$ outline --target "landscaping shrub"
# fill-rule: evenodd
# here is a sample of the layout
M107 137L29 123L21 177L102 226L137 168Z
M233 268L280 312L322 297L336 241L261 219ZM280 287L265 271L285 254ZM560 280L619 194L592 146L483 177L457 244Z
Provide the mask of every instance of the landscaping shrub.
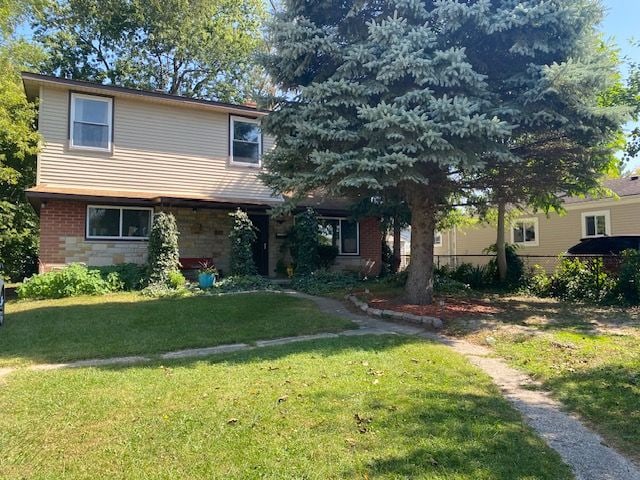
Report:
M295 276L305 276L309 275L317 269L319 265L319 254L318 221L315 213L310 207L303 212L299 213L295 216L295 223L292 231L293 235L293 243L292 247L295 266Z
M246 213L239 209L235 212L230 214L233 218L233 225L229 236L231 243L231 263L230 267L232 275L241 276L249 276L256 275L257 271L253 256L253 245L257 238L254 226Z
M122 264L107 266L95 267L95 269L99 271L103 279L107 279L109 275L115 273L122 284L121 289L127 291L138 290L142 288L145 280L147 270L146 266L133 263L126 263Z
M174 289L178 289L183 288L186 284L186 280L183 274L179 270L175 270L168 273L168 284L170 288Z
M493 281L492 273L487 265L476 265L469 263L460 263L457 267L452 269L448 267L441 268L438 273L442 276L451 278L451 279L467 285L473 289L482 289L493 284L492 279Z
M236 292L256 290L270 290L275 289L275 286L267 279L258 275L246 276L233 276L227 277L215 283L212 291L221 293L232 292Z
M594 303L609 303L614 300L618 285L617 279L606 272L602 259L598 258L583 260L576 258L562 258L552 275L548 276L544 270L537 268L529 281L530 292L540 296L548 296L571 301L586 301Z
M328 293L336 290L352 288L359 284L359 280L357 274L353 273L337 272L332 272L324 270L319 270L307 275L300 275L293 278L291 285L294 289L310 294L317 295Z
M148 277L148 284L151 285L155 284L168 285L169 277L170 272L178 270L180 266L179 261L178 238L179 235L174 215L161 212L154 215L153 224L149 240Z
M318 256L318 266L323 269L327 269L333 265L339 253L338 247L331 245L324 245L320 244L317 248Z
M492 285L505 287L511 289L515 289L521 287L526 279L524 262L517 254L517 245L507 244L505 246L507 265L507 276L504 282L500 281L497 263L497 257L492 258L488 263L486 268L487 280ZM497 248L495 243L483 251L488 254L497 254Z
M434 292L442 294L452 294L465 292L470 289L469 285L446 276L441 275L437 273L434 273Z
M636 250L626 250L622 252L622 259L619 274L618 290L621 297L628 303L636 305L640 303L640 252Z
M83 295L100 295L118 290L123 286L116 272L108 273L104 279L98 269L89 269L81 264L72 264L62 269L33 276L25 280L23 284L17 288L17 292L20 299L45 299L62 298Z
M551 287L552 283L551 278L543 268L539 265L534 265L533 269L527 282L527 290L532 294L541 297L546 297L551 296Z

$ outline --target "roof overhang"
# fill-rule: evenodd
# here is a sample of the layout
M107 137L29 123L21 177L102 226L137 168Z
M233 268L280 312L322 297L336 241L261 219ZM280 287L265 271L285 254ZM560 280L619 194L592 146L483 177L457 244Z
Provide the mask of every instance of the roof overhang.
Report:
M39 97L39 93L41 85L47 85L57 88L64 88L75 91L113 96L117 97L135 99L142 101L202 109L207 109L222 112L255 117L259 117L267 115L269 111L246 105L239 105L221 102L186 97L177 95L172 95L160 92L140 90L69 79L27 72L21 72L22 80L27 98L32 101Z
M66 187L39 186L26 190L27 198L37 211L49 200L57 200L76 201L114 205L139 206L158 206L231 210L235 208L241 208L246 210L265 211L283 203L274 197L273 201L268 201L222 197L203 197L151 192L143 192L70 188Z

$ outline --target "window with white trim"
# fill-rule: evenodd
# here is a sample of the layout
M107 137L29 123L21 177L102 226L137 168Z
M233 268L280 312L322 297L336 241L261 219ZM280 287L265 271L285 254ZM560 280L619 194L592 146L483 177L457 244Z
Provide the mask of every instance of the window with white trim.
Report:
M230 116L230 160L232 164L256 167L260 167L261 163L262 147L262 137L259 120L241 117Z
M355 221L343 218L327 218L323 217L318 220L320 239L321 243L334 246L338 249L339 255L359 255L359 223Z
M434 246L436 247L440 247L443 245L442 240L442 236L441 232L437 231L435 231L434 236Z
M511 225L511 243L523 246L539 246L539 227L538 218L527 218L515 220Z
M153 209L144 207L131 207L97 206L91 205L87 207L86 230L86 239L120 239L145 240L149 238L153 213Z
M85 94L71 93L70 118L70 125L69 129L70 137L70 147L72 148L105 151L110 151L112 143L112 114L113 102L112 98Z
M598 237L611 235L610 216L610 210L605 211L589 212L582 213L582 238L591 237Z

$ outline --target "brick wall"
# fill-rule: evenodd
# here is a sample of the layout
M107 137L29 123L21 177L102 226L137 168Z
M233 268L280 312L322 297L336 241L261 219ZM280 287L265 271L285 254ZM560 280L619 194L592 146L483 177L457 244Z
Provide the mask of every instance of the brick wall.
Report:
M85 240L86 202L49 200L42 204L40 215L40 246L39 271L44 272L71 263L84 263L91 266L99 266L126 263L145 263L147 254L147 242L133 241L93 240L89 241Z
M42 204L40 215L40 271L47 270L53 266L57 266L65 263L65 237L84 237L84 226L86 211L86 204L79 202L50 200Z
M380 272L382 264L382 236L380 228L380 222L378 218L372 217L368 217L360 220L360 256L364 261L371 260L375 262L371 272L371 276L377 276Z

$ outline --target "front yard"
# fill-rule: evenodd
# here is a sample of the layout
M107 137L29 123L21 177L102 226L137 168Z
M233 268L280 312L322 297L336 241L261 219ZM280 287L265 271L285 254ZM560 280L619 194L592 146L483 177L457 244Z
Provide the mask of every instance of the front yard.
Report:
M197 297L170 299L152 299L133 293L121 293L102 296L73 298L57 300L8 302L6 322L0 330L0 367L104 357L157 353L186 348L202 347L322 332L333 332L356 327L352 323L339 317L322 313L311 301L275 293L229 295L212 297Z
M448 323L450 334L461 335L475 342L492 347L497 354L541 382L544 388L549 389L569 409L577 413L597 430L613 445L640 462L640 344L640 308L613 308L582 306L549 299L539 299L528 297L493 297L485 299L497 310L495 314L455 319Z
M414 478L419 479L571 479L568 467L525 426L487 377L444 346L397 336L368 336L309 342L212 357L206 360L173 362L140 366L78 369L43 372L21 370L4 379L0 392L0 450L0 470L6 478L251 479Z

